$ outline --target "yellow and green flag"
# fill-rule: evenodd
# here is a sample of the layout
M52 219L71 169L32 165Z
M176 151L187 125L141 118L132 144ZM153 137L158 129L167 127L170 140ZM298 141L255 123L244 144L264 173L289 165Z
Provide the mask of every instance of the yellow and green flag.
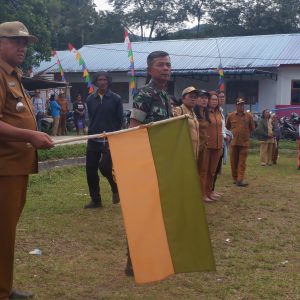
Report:
M187 120L175 118L171 121L153 126L143 127L136 130L122 132L108 136L109 143L118 187L121 201L121 205L135 277L136 283L145 283L160 280L176 273L206 271L215 270L215 266L204 209L194 155Z

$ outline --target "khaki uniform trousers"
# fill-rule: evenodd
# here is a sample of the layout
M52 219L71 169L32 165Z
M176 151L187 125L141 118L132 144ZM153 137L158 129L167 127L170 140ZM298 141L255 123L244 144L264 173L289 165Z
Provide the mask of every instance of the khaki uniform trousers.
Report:
M246 163L248 151L248 147L242 146L231 146L230 156L232 177L236 181L243 181L246 168Z
M206 159L205 154L206 154L205 147L201 147L199 150L198 155L198 159L197 164L198 162L198 171L200 179L200 184L203 197L205 192L206 178L206 172L205 167L206 167L205 163Z
M53 117L52 133L52 136L56 136L58 134L58 130L60 117Z
M16 227L25 203L28 180L28 175L21 175L19 176L0 176L0 299L8 300L10 294L12 289L13 279L14 251L15 243Z
M263 141L261 141L260 144L260 158L261 164L266 164L270 165L272 164L272 160L274 144L273 142Z
M206 148L205 151L205 158L203 166L203 172L205 177L203 185L204 185L203 195L210 196L213 190L214 184L214 179L218 164L222 153L222 149L214 149Z

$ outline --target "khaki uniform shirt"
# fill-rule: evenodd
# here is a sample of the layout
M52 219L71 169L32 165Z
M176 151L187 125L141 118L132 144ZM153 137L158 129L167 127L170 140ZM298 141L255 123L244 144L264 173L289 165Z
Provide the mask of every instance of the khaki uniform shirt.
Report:
M250 133L255 129L255 125L253 119L252 114L245 112L241 115L239 115L236 111L231 113L230 113L227 119L226 126L227 129L232 131L233 137L233 139L231 143L232 146L240 146L249 147Z
M32 130L36 130L36 126L34 110L30 97L26 93L21 83L21 71L17 68L12 67L2 60L0 58L0 120L15 127ZM37 173L37 154L36 149L32 147L28 147L27 143L23 142L8 142L0 140L0 176L15 175L26 175L30 173ZM16 109L16 104L21 101L26 109L22 112L18 112Z
M207 143L207 132L208 124L209 124L205 117L204 109L202 108L200 108L200 113L202 117L203 118L198 118L199 128L199 143L200 145L199 150L202 151L203 151Z
M223 146L222 124L222 116L219 110L209 109L209 115L210 123L208 123L207 132L207 148L212 149L221 149Z
M58 97L56 101L57 101L57 102L61 107L61 114L64 114L68 112L68 103L66 99L62 97Z
M173 111L174 116L187 115L188 115L188 121L191 138L193 146L194 152L196 158L198 157L199 145L199 124L197 120L197 118L193 110L189 110L183 103L180 107L175 107Z

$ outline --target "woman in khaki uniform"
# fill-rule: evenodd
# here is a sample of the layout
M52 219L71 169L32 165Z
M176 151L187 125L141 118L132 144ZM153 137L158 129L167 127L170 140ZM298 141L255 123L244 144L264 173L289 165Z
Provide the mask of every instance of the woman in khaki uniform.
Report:
M197 120L197 118L194 112L194 108L196 105L196 101L199 95L199 91L194 87L188 87L182 91L182 100L183 104L181 106L173 108L173 114L174 116L185 115L183 114L188 115L188 121L194 152L196 160L198 159L199 143L199 124Z
M214 178L217 167L222 151L223 146L222 127L222 117L219 109L218 108L218 97L216 92L212 91L210 94L210 98L208 102L208 110L210 123L208 124L207 131L207 146L205 151L204 170L206 171L204 199L205 202L211 202L218 199L213 195L213 188Z
M257 135L260 143L260 156L261 166L272 165L272 159L273 149L275 141L273 134L273 126L270 113L267 109L262 112L262 117L260 121L256 130Z
M199 137L198 170L200 178L200 183L203 195L204 195L205 188L206 182L206 172L205 155L206 151L205 151L207 143L207 128L209 124L210 120L209 119L207 107L209 98L210 98L210 94L204 90L200 90L199 96L197 100L197 105L194 110L199 124Z

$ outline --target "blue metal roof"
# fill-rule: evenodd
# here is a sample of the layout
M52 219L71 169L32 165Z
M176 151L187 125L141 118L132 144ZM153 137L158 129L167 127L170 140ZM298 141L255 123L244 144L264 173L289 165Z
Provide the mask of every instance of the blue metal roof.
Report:
M146 70L146 58L149 53L153 51L160 50L166 51L170 54L173 70L214 69L218 67L220 63L220 57L224 69L256 68L275 68L283 65L300 64L300 34L280 34L276 35L246 36L199 39L172 40L156 41L132 42L135 66L135 70ZM113 43L111 44L102 44L86 45L79 49L79 51L85 62L87 67L90 72L96 72L100 70L113 71L129 71L129 63L127 47L124 43ZM82 69L75 59L74 54L69 51L57 51L61 64L65 72L82 72ZM51 61L43 61L39 67L34 68L34 74L42 72L51 73L58 72L58 68L56 64L56 58L51 58Z

